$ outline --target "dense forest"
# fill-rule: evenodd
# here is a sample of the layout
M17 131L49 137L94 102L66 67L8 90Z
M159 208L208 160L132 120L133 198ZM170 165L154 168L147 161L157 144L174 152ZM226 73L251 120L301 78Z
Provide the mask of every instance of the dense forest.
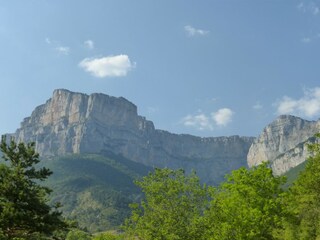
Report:
M0 164L0 239L12 239L19 240L26 239L109 240L113 239L176 240L200 239L225 240L233 239L246 240L256 239L313 240L320 239L320 143L315 143L308 146L311 154L305 165L293 182L288 185L286 176L274 176L267 162L250 169L241 168L230 173L219 186L209 186L202 184L196 173L186 174L183 170L157 169L140 179L135 181L136 186L145 194L141 201L130 204L131 213L118 231L92 234L79 227L76 220L64 219L59 202L54 203L50 202L51 189L42 183L53 173L46 167L36 167L40 160L33 143L17 143L13 140L9 141L3 136L0 147L5 162Z

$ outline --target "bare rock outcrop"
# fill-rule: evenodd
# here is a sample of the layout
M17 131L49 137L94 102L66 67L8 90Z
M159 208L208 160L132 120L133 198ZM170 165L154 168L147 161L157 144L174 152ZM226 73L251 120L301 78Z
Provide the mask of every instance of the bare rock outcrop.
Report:
M103 94L93 94L89 95L71 92L63 89L54 90L53 97L44 104L37 107L32 113L30 117L24 119L14 135L19 141L35 141L37 150L41 156L53 156L74 153L91 153L110 152L121 155L133 161L139 162L149 166L159 167L183 168L189 171L194 168L200 176L207 182L216 182L221 180L226 173L242 166L247 166L246 157L250 146L254 138L237 136L204 138L187 135L179 135L160 130L156 130L152 122L137 114L137 107L126 99L113 97Z
M320 121L309 121L290 115L282 115L266 127L257 139L256 138L249 150L247 160L249 167L255 166L265 161L270 161L274 172L277 175L282 174L305 161L309 155L306 143L315 142L314 135L320 131Z

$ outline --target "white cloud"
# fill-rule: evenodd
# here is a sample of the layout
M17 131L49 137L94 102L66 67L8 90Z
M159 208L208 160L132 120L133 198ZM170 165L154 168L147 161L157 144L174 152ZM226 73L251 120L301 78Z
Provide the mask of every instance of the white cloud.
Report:
M210 120L205 114L201 113L197 115L188 115L182 119L183 124L186 126L190 126L195 128L199 130L212 130L213 128L210 122Z
M231 109L227 108L222 108L217 111L218 112L212 113L212 117L217 125L220 126L225 126L232 121L233 111Z
M207 30L197 29L189 25L188 25L184 27L184 29L188 35L189 36L198 36L196 35L202 36L206 35L210 32Z
M68 55L70 52L70 48L68 47L62 46L58 46L60 47L56 47L55 50L59 53L64 55Z
M94 49L94 42L93 41L89 39L90 40L86 40L84 43L85 47L89 49L90 50Z
M263 108L263 106L259 103L261 102L257 102L255 105L254 104L252 108L255 110L259 110Z
M126 76L129 71L136 66L132 63L127 55L117 55L115 56L110 56L99 58L86 58L82 60L79 64L79 66L92 75L99 78L110 77L117 77Z
M293 114L305 117L314 117L320 115L320 87L315 87L317 88L309 89L304 91L304 95L302 98L298 99L293 99L289 97L285 96L276 104L277 108L277 113L280 114Z
M297 106L297 101L290 98L286 96L284 96L280 102L278 104L277 110L278 114L289 114L294 112Z
M199 130L213 130L215 125L216 126L226 126L229 122L230 124L233 114L233 112L228 108L224 108L220 109L216 112L212 112L209 116L203 113L202 113L200 109L197 114L191 115L193 114L190 114L183 118L181 122L182 122L184 126L191 127L193 127Z

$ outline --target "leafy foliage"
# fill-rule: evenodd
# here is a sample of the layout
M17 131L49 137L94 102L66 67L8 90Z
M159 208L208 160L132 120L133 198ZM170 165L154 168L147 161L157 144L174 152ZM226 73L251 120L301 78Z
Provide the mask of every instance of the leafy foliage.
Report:
M131 218L127 221L126 227L127 233L133 236L138 236L139 239L151 240L164 239L201 239L202 235L201 223L200 219L207 203L207 195L206 188L200 184L199 178L194 173L186 177L183 170L173 170L165 168L166 169L155 169L155 173L151 173L140 181L135 182L142 190L145 194L145 200L138 204L133 204L132 207L133 210Z
M139 204L132 204L132 216L127 220L125 230L129 236L141 239L203 239L222 240L241 239L246 240L255 239L278 239L274 233L281 229L286 210L284 202L282 185L285 181L285 177L274 177L267 163L265 163L251 169L240 168L229 175L224 183L217 187L206 187L201 185L198 178L194 173L189 176L184 175L184 170L157 169L136 183L145 194L144 200Z
M286 178L274 176L267 162L251 169L241 168L232 172L223 183L216 187L202 185L195 173L188 175L182 170L158 169L139 180L150 169L115 155L110 156L89 154L83 155L72 155L48 160L42 163L56 172L51 179L47 179L52 173L47 167L35 167L39 162L39 157L34 148L34 144L15 143L12 139L9 144L3 137L0 146L5 162L0 165L0 239L27 239L31 240L52 239L115 240L125 239L164 240L187 239L208 240L277 240L320 240L320 143L310 144L309 148L312 154L306 163L293 170L291 178L299 173L299 177L288 187L284 187ZM56 231L66 227L65 222L61 220L61 212L47 204L51 188L56 189L52 200L63 202L66 215L78 221L81 229L72 229L66 236ZM89 233L114 228L120 225L130 212L129 203L140 199L141 189L145 196L140 203L131 204L132 213L125 223L125 234L101 233L93 236ZM136 186L132 183L135 179Z
M53 173L45 167L38 169L34 167L39 161L39 155L35 151L34 143L30 143L26 144L22 143L17 144L12 138L8 144L5 136L2 136L0 146L5 162L0 164L0 228L3 235L8 239L22 238L23 239L35 239L36 237L40 240L39 234L51 235L54 231L65 227L65 223L61 219L61 213L47 204L47 198L51 190L47 187L40 185L38 181L44 181Z
M289 189L287 193L285 201L287 202L288 206L286 210L288 212L284 222L284 230L280 232L279 239L304 239L313 240L320 239L320 143L309 144L308 147L312 155L307 161L305 166L305 170L301 172L297 179ZM320 133L315 136L320 138Z
M69 231L66 237L66 240L91 240L91 238L90 234L87 233L78 229L72 229L74 230Z
M251 169L241 168L232 172L219 187L203 187L199 184L199 180L195 175L185 176L183 170L158 169L137 183L145 194L145 200L138 204L133 205L133 214L127 222L126 229L128 233L141 239L174 239L249 240L270 240L274 239L289 240L320 240L320 142L316 142L309 145L311 156L306 163L295 170L292 174L298 176L289 189L285 187L286 177L273 175L267 162ZM320 133L315 136L320 139Z
M92 240L118 240L125 239L122 237L124 237L123 235L115 234L108 232L104 233L102 233L97 235L92 238Z
M207 239L225 240L230 239L243 239L247 240L254 239L273 239L272 234L274 228L280 226L281 220L281 215L284 207L281 200L282 191L281 186L285 180L283 177L277 177L273 176L272 171L268 166L266 162L249 170L244 168L239 169L234 171L227 177L227 181L223 183L217 188L210 188L211 198L210 207L206 215L209 226L209 234Z

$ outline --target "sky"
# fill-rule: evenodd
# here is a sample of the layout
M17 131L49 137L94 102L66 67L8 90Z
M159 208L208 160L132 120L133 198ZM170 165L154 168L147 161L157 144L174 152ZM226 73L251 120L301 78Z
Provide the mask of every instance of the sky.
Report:
M192 0L70 0L66 1L58 0L2 0L0 4L0 134L15 132L24 118L30 116L35 107L46 102L55 90L61 88L88 94L99 93L125 98L137 105L139 114L154 122L156 128L180 134L185 133L204 137L237 135L246 136L258 136L266 125L282 114L292 114L308 120L317 120L320 116L320 0Z

